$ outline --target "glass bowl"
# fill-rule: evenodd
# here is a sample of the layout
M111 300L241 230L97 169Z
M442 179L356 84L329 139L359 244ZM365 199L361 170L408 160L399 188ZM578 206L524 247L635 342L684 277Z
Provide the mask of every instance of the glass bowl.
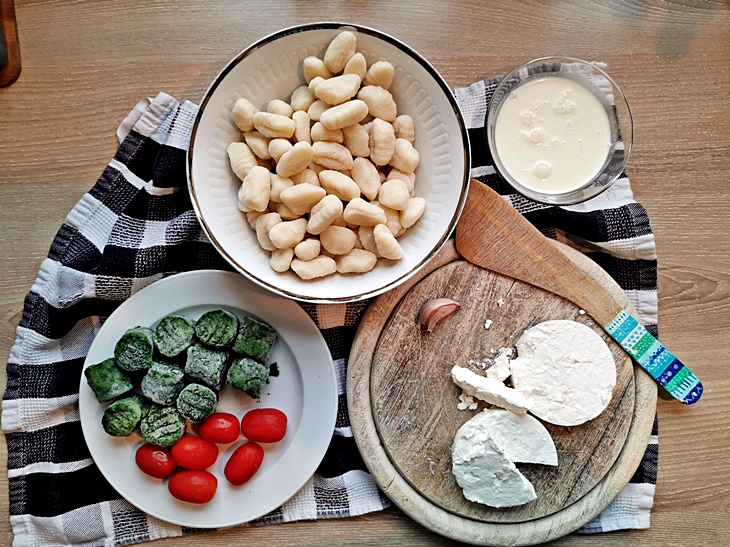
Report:
M596 64L570 57L555 56L536 59L517 67L502 80L496 89L488 109L486 124L488 144L497 173L518 192L537 202L553 205L568 205L588 200L609 188L622 174L628 162L633 142L633 119L627 100L613 79ZM523 87L521 103L517 103L520 94L517 90L526 84L540 80L539 84L530 86L532 94L540 86L544 94L537 100ZM590 148L591 137L598 134L601 129L595 148ZM583 176L569 172L582 169ZM549 80L558 77L569 81ZM559 88L568 90L557 95ZM588 102L580 103L581 95ZM515 158L522 164L517 166Z

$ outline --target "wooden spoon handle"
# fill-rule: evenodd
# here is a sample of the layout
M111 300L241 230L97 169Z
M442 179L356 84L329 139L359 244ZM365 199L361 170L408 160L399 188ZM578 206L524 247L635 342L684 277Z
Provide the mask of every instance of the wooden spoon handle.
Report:
M704 388L696 376L632 317L612 300L603 289L554 246L528 221L498 194L480 182L472 180L464 209L456 229L456 247L461 255L474 264L539 287L559 295L584 309L626 350L629 355L675 398L686 404L692 404L700 398Z

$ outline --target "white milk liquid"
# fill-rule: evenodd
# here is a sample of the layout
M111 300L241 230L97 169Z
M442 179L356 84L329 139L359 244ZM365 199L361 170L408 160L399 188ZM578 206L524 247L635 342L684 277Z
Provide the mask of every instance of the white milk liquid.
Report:
M544 193L562 193L577 189L589 182L602 169L611 145L611 133L609 120L603 105L589 89L570 79L557 76L532 79L512 90L498 112L495 128L495 138L496 150L504 168L513 179L527 188Z

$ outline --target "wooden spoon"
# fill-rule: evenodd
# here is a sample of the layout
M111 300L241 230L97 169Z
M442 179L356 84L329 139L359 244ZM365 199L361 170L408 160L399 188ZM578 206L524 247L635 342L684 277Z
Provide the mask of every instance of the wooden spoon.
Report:
M528 283L559 295L586 310L627 352L651 376L675 398L688 405L697 402L703 393L703 386L697 377L628 313L620 307L589 277L553 245L527 220L497 193L478 181L472 180L464 209L456 229L456 247L460 254L469 261L479 266Z

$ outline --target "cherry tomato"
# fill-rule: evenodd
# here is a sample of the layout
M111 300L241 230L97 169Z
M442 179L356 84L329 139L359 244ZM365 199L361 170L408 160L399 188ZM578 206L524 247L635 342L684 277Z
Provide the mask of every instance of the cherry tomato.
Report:
M219 452L217 445L200 437L189 435L181 438L172 446L172 454L175 460L179 465L188 469L197 470L205 469L214 464L217 459Z
M165 448L154 445L150 443L145 443L138 448L135 454L135 460L138 467L145 473L155 478L164 479L170 476L174 471L176 467L176 462L170 448Z
M207 440L215 443L226 444L233 442L239 437L240 429L238 418L234 414L220 412L216 412L207 417L201 424L199 430L200 436Z
M246 413L242 419L241 424L243 435L251 441L267 443L273 443L282 440L286 432L287 422L287 417L282 411L272 408L262 408L252 410Z
M262 447L254 442L246 442L235 450L229 459L225 466L224 473L229 482L235 485L241 485L248 481L257 472L261 465L264 455L264 451Z
M216 477L210 472L203 470L183 470L173 474L168 483L168 488L170 492L175 498L188 502L201 504L209 502L215 494L218 482Z

